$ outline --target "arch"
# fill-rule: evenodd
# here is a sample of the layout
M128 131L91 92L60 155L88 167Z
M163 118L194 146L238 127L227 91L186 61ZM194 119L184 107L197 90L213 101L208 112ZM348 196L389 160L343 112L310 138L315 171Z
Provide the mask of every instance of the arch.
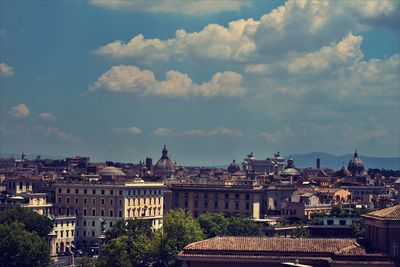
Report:
M64 242L61 242L60 245L60 250L58 251L63 252L65 251L65 247Z

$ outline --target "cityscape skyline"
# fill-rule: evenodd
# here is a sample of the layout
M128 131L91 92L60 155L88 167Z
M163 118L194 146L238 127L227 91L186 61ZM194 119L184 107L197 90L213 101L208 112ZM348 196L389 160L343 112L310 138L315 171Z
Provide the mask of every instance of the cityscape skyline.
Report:
M222 2L189 2L184 4L169 0L162 5L118 1L112 2L92 1L84 2L0 2L0 153L19 152L56 155L89 155L93 160L138 161L147 156L158 157L163 143L167 143L173 160L188 165L192 162L199 165L228 164L234 158L241 161L250 150L261 158L279 151L284 155L322 151L336 155L351 154L356 147L363 156L400 157L400 126L399 19L400 3L396 1L370 1L366 4L335 2L230 1L228 6Z

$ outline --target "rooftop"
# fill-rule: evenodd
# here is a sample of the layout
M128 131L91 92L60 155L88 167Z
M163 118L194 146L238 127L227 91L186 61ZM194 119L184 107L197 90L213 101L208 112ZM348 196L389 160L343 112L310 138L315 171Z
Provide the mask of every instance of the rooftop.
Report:
M400 205L396 205L391 207L390 207L374 211L371 212L364 215L363 216L363 217L379 219L386 220L400 220Z

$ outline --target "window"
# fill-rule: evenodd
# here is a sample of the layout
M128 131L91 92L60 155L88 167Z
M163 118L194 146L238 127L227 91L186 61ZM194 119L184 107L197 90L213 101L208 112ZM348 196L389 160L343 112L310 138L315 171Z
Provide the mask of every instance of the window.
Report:
M104 195L105 194L105 190L103 190L105 189L101 190L101 194Z
M92 209L92 216L96 216L96 210L94 209Z
M61 197L59 197L58 200L59 203L63 202L62 201Z
M198 203L197 199L194 203L194 207L197 208L198 208Z
M208 201L205 201L204 204L204 208L206 208L207 210L208 206Z
M110 195L113 195L114 193L114 191L112 190L110 190Z
M112 217L113 217L113 210L109 210L109 216Z
M214 203L214 208L217 209L218 207L218 202L216 200Z
M84 194L87 194L87 189L84 189Z
M70 203L70 198L68 196L66 199L67 204L68 203Z
M227 202L225 202L225 209L228 209L229 207L229 203Z
M179 192L175 192L175 194L174 192L175 198L179 198Z
M110 205L113 205L113 199L110 199Z
M235 199L238 200L239 200L239 194L237 192L235 195Z
M208 199L208 192L205 192L204 194L204 198L207 199Z
M94 188L92 191L93 196L94 195L96 194L96 190Z
M197 199L199 196L199 194L198 193L194 193L194 197Z
M119 195L123 195L123 191L121 190L119 190Z
M83 203L86 204L87 204L87 198L85 196L83 199Z
M87 212L87 210L85 209L83 209L83 215L86 216Z
M96 198L92 198L92 204L95 205L96 203Z
M225 193L225 199L229 199L229 193Z
M122 206L122 199L119 200L119 205Z
M184 195L185 198L188 198L189 197L189 193L187 192L185 192Z
M66 230L66 237L69 237L69 230Z
M67 193L69 194L70 193L70 189L67 189Z
M75 189L75 194L78 194L79 193L79 189Z
M92 227L95 227L95 221L93 219L92 223Z
M65 231L60 231L60 233L61 239L63 236L63 232Z
M96 236L95 235L95 231L92 231L92 237Z
M85 238L86 234L86 231L83 231L83 235Z
M119 210L119 217L122 217L122 212L123 211Z
M239 208L239 202L236 202L235 205L235 209L238 210Z
M331 220L327 220L327 225L333 225L333 222L335 221Z
M214 195L214 199L218 199L218 193L215 193Z
M188 202L189 201L185 200L184 205L185 208L188 208Z
M340 220L339 223L341 225L346 225L346 220Z
M110 229L113 225L113 222L111 222L109 223Z
M75 202L76 204L80 201L79 200L76 196L75 198Z
M399 241L393 241L391 246L391 250L390 252L391 256L397 257L398 255L399 257Z
M246 210L249 210L250 208L250 204L248 203L246 203Z
M105 203L105 199L103 197L101 200L101 204L104 205Z
M250 194L246 194L246 200L249 200L250 198Z
M102 209L101 212L101 216L104 216L104 209Z
M58 193L62 193L62 189L60 187L58 190Z

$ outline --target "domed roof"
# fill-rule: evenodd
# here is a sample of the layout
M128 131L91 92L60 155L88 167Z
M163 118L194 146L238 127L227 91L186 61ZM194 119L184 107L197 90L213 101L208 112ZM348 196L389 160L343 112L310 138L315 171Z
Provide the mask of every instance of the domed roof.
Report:
M236 172L240 171L240 167L236 162L234 158L232 162L228 167L227 170L229 173L236 173Z
M99 171L99 174L103 176L126 176L126 175L121 169L111 166L109 166L104 168Z
M350 172L354 175L359 175L363 173L364 169L363 161L359 158L357 151L358 150L356 150L353 157L349 162L348 164L348 168L349 172Z
M172 161L172 160L169 159L168 154L168 150L166 149L166 145L164 145L164 147L162 151L162 156L158 161L155 166L155 170L171 170L171 171L175 169L175 167Z

